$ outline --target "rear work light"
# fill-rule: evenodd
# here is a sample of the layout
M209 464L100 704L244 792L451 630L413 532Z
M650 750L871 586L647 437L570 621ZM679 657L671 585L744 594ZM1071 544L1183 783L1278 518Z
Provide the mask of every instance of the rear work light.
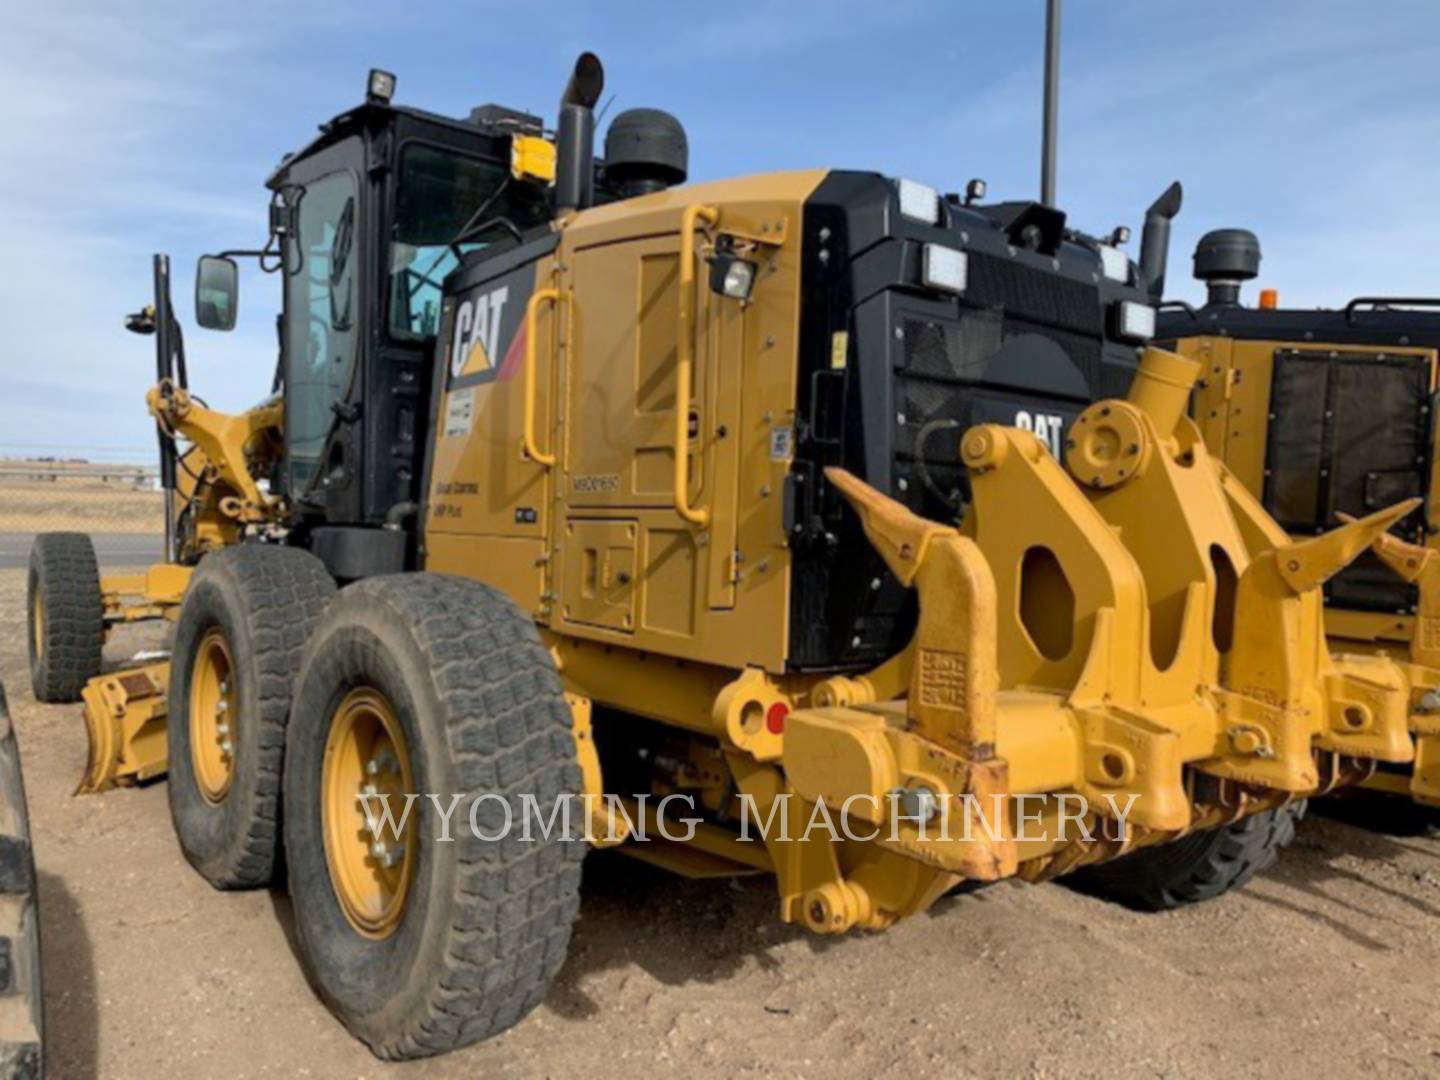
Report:
M912 180L901 178L896 183L898 191L900 212L906 218L932 225L937 224L940 218L940 195L936 189Z
M1156 313L1154 308L1146 304L1130 301L1122 301L1116 305L1116 336L1136 341L1147 341L1154 337L1156 326Z
M1127 256L1115 246L1104 244L1100 244L1098 248L1103 274L1107 279L1126 284L1130 282L1130 262Z
M966 252L936 244L926 244L923 249L922 266L922 281L927 287L959 294L966 290L968 271L968 260Z

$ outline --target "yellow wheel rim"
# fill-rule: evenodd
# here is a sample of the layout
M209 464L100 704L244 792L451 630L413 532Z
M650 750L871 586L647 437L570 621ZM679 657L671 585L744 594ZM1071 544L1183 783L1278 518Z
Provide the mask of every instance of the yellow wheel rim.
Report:
M413 791L412 772L403 731L388 699L378 690L364 686L348 692L331 717L322 767L321 786L322 833L332 886L348 921L360 935L377 940L391 936L402 920L417 853L417 807L402 820L407 794ZM389 807L390 822L385 820L383 807Z
M40 591L36 589L31 600L32 654L37 658L43 658L44 624L44 608L43 599Z
M189 729L193 770L200 793L209 803L218 804L228 795L233 779L236 714L238 697L232 657L223 633L218 627L212 627L202 635L191 673L189 711Z

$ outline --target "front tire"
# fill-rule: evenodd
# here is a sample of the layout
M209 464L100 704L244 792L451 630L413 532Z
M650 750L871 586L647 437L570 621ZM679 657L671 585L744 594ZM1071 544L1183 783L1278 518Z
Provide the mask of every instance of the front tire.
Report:
M536 831L528 842L503 829L507 820L519 826L526 796L533 795L544 812L582 785L568 708L555 667L530 618L500 592L471 580L426 573L370 578L341 591L314 634L301 673L288 738L285 779L285 851L301 954L310 979L335 1015L382 1059L410 1059L441 1053L499 1034L540 1004L563 961L578 908L582 841ZM358 809L352 785L368 783L391 795L418 794L406 827L378 828ZM437 794L443 807L461 795L450 824L451 842L441 842L441 816L425 794ZM404 804L390 801L397 820Z
M103 605L97 560L90 536L80 533L42 533L37 536L31 548L27 590L28 643L32 689L37 700L49 703L77 702L87 681L100 673L104 638Z
M4 823L0 831L0 917L5 928L0 936L0 1032L0 1075L8 1077L43 1078L43 1004L41 950L37 888L28 811L19 752L3 689L0 685L0 818Z
M281 771L293 684L306 641L336 587L319 559L304 550L273 545L243 544L206 555L190 581L177 622L172 659L168 711L169 800L175 831L187 860L217 889L262 887L272 881L278 860Z
M1146 848L1125 857L1084 870L1074 877L1077 888L1136 909L1155 912L1170 910L1214 899L1232 890L1243 888L1258 874L1274 864L1281 850L1293 841L1298 820L1304 816L1305 802L1257 814L1225 827L1191 834L1171 843Z

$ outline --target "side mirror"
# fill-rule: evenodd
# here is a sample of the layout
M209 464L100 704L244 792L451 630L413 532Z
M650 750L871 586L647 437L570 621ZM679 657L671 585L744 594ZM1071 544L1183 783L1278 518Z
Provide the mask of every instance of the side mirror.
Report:
M229 331L235 328L238 299L238 267L232 259L206 255L199 258L197 266L195 302L197 324L207 329Z

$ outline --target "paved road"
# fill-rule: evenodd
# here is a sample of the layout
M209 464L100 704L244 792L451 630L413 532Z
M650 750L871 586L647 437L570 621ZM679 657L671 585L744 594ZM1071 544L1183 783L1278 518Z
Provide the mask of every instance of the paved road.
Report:
M160 535L139 534L91 533L101 567L106 569L126 567L142 567L161 560L163 539ZM0 569L24 568L28 566L29 554L35 533L0 532Z

